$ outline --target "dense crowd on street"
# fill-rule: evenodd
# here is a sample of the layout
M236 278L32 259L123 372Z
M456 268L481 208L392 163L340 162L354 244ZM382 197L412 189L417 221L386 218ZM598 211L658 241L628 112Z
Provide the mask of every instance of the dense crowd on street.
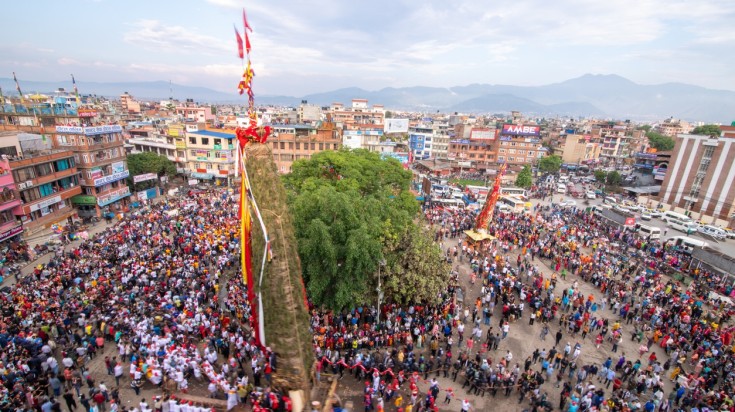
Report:
M487 231L494 239L477 243L470 242L463 232L473 227L477 212L426 204L422 212L453 266L449 285L438 305L360 307L341 314L312 310L312 324L318 371L365 381L364 410L428 411L449 408L466 412L473 407L472 396L516 397L520 410L605 411L735 411L733 400L735 374L733 348L732 306L708 298L712 287L725 294L732 292L717 275L705 271L691 272L695 279L688 287L666 275L673 269L687 269L691 257L676 248L605 223L587 210L557 206L553 203L520 213L496 213ZM527 322L535 332L536 349L523 360L510 349L498 349L518 322ZM471 397L452 403L460 386ZM436 378L441 376L457 383L441 389ZM582 293L581 282L592 286L595 293ZM469 280L469 290L457 288L462 280ZM620 349L623 345L636 347L634 354ZM429 391L419 391L417 383L428 384ZM666 356L657 357L654 346L660 347ZM594 353L601 361L589 361Z
M288 400L268 386L275 364L269 349L255 346L249 329L250 314L240 277L234 271L239 253L237 204L224 189L213 189L164 200L127 215L100 234L51 258L48 264L39 266L0 296L0 411L51 411L60 409L91 411L210 411L202 404L176 399L171 393L186 394L194 384L207 389L209 397L227 400L228 408L245 401L256 410L287 410ZM140 391L164 395L145 399Z

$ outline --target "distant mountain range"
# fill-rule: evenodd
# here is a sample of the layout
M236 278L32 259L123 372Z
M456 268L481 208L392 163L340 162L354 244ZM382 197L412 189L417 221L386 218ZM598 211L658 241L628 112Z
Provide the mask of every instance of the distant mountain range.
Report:
M637 120L658 120L671 117L694 121L715 122L728 124L735 119L735 92L711 89L679 83L668 83L656 85L641 85L616 75L587 75L562 82L540 86L524 86L475 84L448 88L422 87L389 88L373 91L356 88L347 88L300 97L259 95L255 97L258 104L288 105L297 106L303 99L312 104L323 105L340 102L348 106L353 98L366 98L372 104L383 104L387 109L473 113L499 113L518 110L526 114L541 116L567 115L604 117ZM126 91L140 99L166 99L170 94L168 81L152 82L84 83L84 92L105 96L118 96ZM199 102L222 103L243 102L235 96L203 87L173 85L176 96L185 96ZM72 88L70 82L41 82L23 81L24 91L51 92L59 87ZM0 77L0 87L14 92L14 80Z

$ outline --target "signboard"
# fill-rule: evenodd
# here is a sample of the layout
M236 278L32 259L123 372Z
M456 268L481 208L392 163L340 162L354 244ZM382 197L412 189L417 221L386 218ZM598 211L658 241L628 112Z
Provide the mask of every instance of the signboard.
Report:
M199 181L198 179L189 179L188 182L189 185L192 186L196 185L200 182Z
M111 192L105 195L99 196L97 199L97 204L100 206L105 206L114 202L131 195L130 190L128 186L125 186L121 188Z
M144 191L137 192L136 195L138 198L138 200L143 200L154 199L158 194L158 189L156 188L152 188Z
M385 153L381 153L381 157L384 158L392 158L396 159L401 163L403 164L408 163L409 158L408 153L404 152L403 153L393 152L387 152Z
M23 232L23 227L24 226L20 225L15 227L1 233L0 234L0 241L3 241L14 236Z
M625 226L634 226L635 224L635 218L631 217L629 217L625 219Z
M120 173L124 171L125 171L125 166L124 162L120 161L119 162L115 162L111 164L112 172L115 173Z
M46 208L54 204L58 203L62 201L61 195L57 195L37 203L30 205L30 210L31 212Z
M212 174L208 173L203 173L193 172L195 173L191 173L191 177L196 179L209 180L213 179L214 177Z
M94 196L90 195L77 195L71 198L71 202L74 204L81 205L95 205L97 200Z
M504 124L502 130L501 134L505 135L526 136L531 136L540 137L540 126L528 126L522 125Z
M103 170L98 167L93 169L90 172L90 177L91 179L95 179L99 178L103 176Z
M84 128L79 126L56 126L55 129L56 133L71 134L83 134L84 132Z
M145 173L147 174L142 174L134 176L133 179L134 183L139 183L144 181L153 180L157 178L157 175L154 173Z
M458 164L459 167L467 167L467 168L471 167L471 162L469 161L459 161Z
M94 178L94 183L95 187L98 187L107 184L129 177L129 170L123 170L125 171L115 173L95 179Z
M470 132L470 140L495 140L495 129L483 128L473 128Z
M84 127L84 135L91 135L111 133L118 133L122 132L122 126L118 125L107 125L103 126Z
M96 117L98 114L96 110L88 109L78 109L77 112L78 116L82 118L87 118Z
M408 132L409 124L409 119L397 119L391 118L384 120L384 133L404 133Z

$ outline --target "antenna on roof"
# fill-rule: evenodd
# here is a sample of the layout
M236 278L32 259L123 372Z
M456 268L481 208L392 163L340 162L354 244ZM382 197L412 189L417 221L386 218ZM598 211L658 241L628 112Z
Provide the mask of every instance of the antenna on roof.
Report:
M170 79L170 96L169 100L173 101L172 83L172 82Z

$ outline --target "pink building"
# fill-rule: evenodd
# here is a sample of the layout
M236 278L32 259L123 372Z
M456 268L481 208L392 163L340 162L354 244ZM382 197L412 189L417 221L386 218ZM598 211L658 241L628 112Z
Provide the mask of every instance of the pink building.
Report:
M0 242L10 239L24 231L21 223L13 213L13 209L20 206L21 202L10 167L8 159L0 159Z

